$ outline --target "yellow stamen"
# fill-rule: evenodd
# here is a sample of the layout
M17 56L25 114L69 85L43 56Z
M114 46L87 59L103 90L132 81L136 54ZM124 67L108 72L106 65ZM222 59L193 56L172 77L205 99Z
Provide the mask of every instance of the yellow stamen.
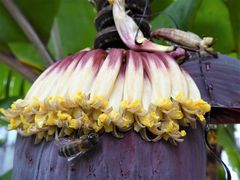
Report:
M180 130L180 134L182 137L186 136L186 131L182 130L181 132Z
M112 5L114 4L115 0L108 0L109 4Z

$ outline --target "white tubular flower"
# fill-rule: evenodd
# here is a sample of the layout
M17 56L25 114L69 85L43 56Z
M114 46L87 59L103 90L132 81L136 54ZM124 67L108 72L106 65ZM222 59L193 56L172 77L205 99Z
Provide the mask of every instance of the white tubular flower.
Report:
M48 138L53 135L60 127L64 135L70 135L77 129L82 128L86 134L91 131L97 132L103 130L106 132L114 132L118 129L125 131L133 128L140 133L148 140L145 133L148 130L157 137L152 140L156 141L162 138L173 142L178 141L182 141L182 137L186 134L184 130L181 130L180 124L186 126L190 124L194 126L197 119L204 121L204 114L210 110L210 106L201 99L199 91L193 80L186 72L182 71L174 60L164 53L158 53L136 52L132 50L126 51L119 49L110 49L109 51L97 50L84 51L63 60L50 67L43 73L33 85L24 99L16 101L9 110L1 110L10 122L9 129L17 129L25 136L37 134L37 142L40 142L39 138Z
M196 121L204 122L204 114L210 111L210 105L206 102L202 100L198 88L191 77L184 71L179 66L167 53L163 52L171 50L171 47L165 47L157 45L144 38L141 31L138 32L137 41L141 41L141 45L135 44L135 36L138 30L136 23L126 14L124 0L116 0L112 2L113 4L113 15L118 32L124 43L130 48L129 50L109 48L108 50L97 49L93 50L84 50L62 60L49 67L35 82L30 89L25 98L14 102L9 109L0 109L9 123L9 130L17 129L20 134L24 136L36 135L36 143L40 142L44 137L48 141L60 132L60 136L71 135L80 129L86 134L93 132L104 132L108 133L112 132L115 136L119 137L118 131L126 131L133 129L141 134L144 139L148 141L157 141L161 139L174 143L182 141L186 133L183 129L184 126L196 127ZM152 140L147 136L151 133Z

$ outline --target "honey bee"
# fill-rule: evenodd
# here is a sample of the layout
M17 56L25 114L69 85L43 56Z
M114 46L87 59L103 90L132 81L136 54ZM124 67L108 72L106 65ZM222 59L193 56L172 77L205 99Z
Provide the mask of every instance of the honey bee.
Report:
M92 149L98 144L99 140L99 135L95 133L91 133L87 135L82 135L79 139L73 140L66 143L60 148L58 152L59 156L63 157L68 158L68 162L69 160L70 162L79 156L87 152Z

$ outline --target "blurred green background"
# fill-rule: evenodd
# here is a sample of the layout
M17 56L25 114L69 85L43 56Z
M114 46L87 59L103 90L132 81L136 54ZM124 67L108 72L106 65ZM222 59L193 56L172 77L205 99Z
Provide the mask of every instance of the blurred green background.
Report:
M53 62L72 54L84 48L93 47L94 36L96 32L94 26L94 19L96 15L96 11L90 3L86 0L0 0L0 107L7 108L15 100L23 97L31 85L32 81L50 64L48 58ZM171 27L194 32L201 36L213 36L215 41L214 50L237 58L240 58L240 0L153 0L151 7L153 15L152 22L152 29L156 29L162 27ZM219 126L216 131L218 138L218 142L227 154L226 158L235 172L234 178L240 178L240 159L239 140L234 132L234 126ZM11 179L11 163L6 161L12 161L15 135L7 133L6 123L0 115L0 154L0 161L4 163L9 163L5 166L0 166L0 179ZM29 34L23 32L19 25L11 16L17 12L13 10L7 10L4 4L13 2L26 18L29 23L38 36L42 43L29 39ZM37 45L43 45L46 47L45 51L50 57L44 56L42 51L37 50ZM222 170L219 170L219 179L223 179Z

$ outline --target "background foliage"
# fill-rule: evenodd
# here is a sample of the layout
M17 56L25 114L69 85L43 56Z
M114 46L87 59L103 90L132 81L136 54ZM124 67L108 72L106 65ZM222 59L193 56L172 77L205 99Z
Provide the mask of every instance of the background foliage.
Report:
M55 61L87 47L92 47L95 34L95 29L93 24L96 11L87 0L26 0L15 0L14 2L29 22L49 52L54 62ZM169 27L178 28L187 31L192 31L201 36L212 36L215 40L214 50L240 58L240 0L154 0L151 6L153 14L152 21L152 28ZM13 18L0 0L0 55L6 55L10 56L16 60L22 65L37 75L45 69L48 65L36 48ZM15 61L8 60L7 63L0 57L0 107L7 107L15 100L24 96L31 84L26 78L27 74L20 75L18 69L10 67ZM219 143L225 148L235 169L240 173L240 160L239 149L236 145L233 133L227 133L226 128L220 128L218 132L220 139ZM0 125L7 125L0 117Z

